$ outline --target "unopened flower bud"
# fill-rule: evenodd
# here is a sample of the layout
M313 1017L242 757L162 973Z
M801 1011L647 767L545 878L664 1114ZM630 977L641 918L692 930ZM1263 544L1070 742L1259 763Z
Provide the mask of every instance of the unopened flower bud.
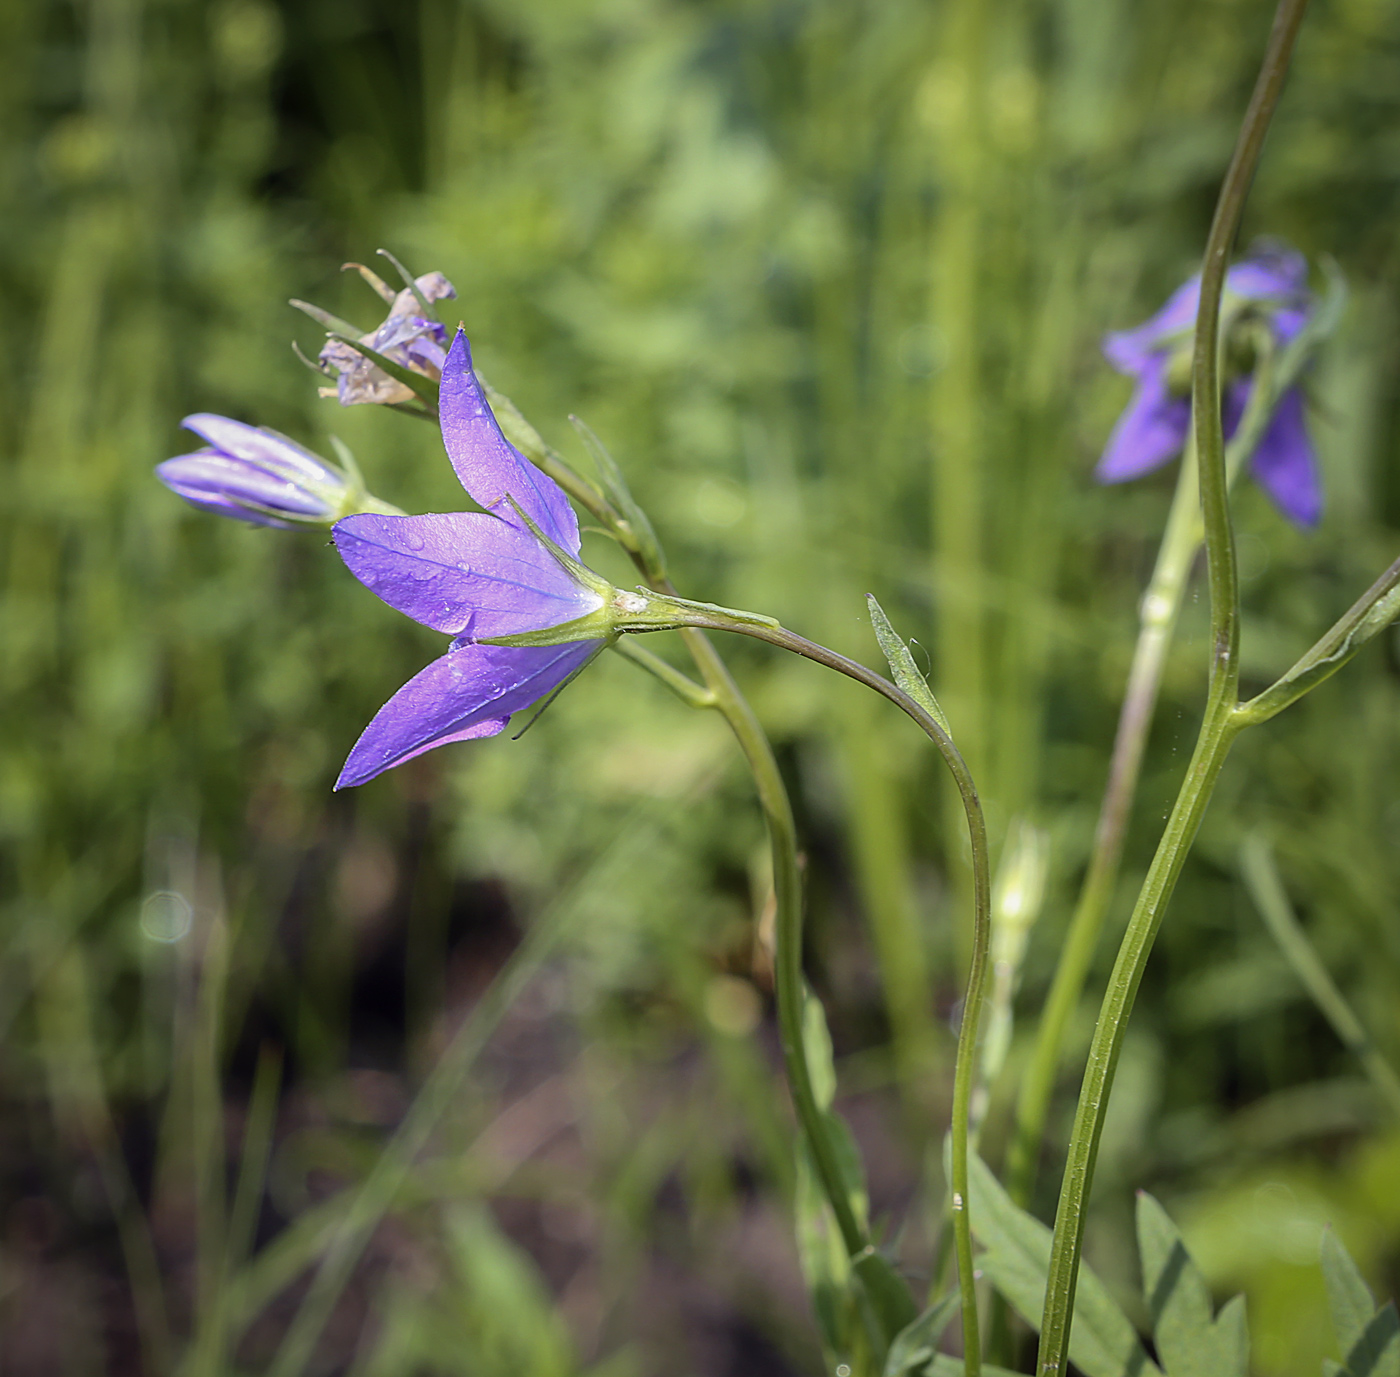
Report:
M391 510L366 498L363 481L351 465L343 470L273 430L248 425L217 415L202 413L187 417L182 424L208 442L208 447L158 464L156 474L170 489L196 507L255 524L285 528L307 525L330 525L347 514L366 509Z

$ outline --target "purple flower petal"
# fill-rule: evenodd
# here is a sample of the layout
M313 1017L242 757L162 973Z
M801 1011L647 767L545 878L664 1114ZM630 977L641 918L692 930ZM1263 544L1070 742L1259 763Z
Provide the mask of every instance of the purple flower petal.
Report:
M366 782L386 770L439 745L493 735L505 728L511 714L540 700L585 664L604 642L594 640L547 647L501 647L459 642L403 686L377 713L352 750L335 786L336 790Z
M1226 280L1227 288L1238 295L1258 300L1265 300L1305 295L1307 290L1308 268L1305 256L1299 252L1274 243L1263 243L1253 247L1249 255L1229 270Z
M1129 331L1111 333L1104 339L1103 352L1110 363L1120 372L1135 375L1141 374L1160 351L1164 337L1186 334L1194 325L1199 303L1199 279L1195 278L1178 288L1161 310L1141 326Z
M1095 472L1096 479L1104 484L1130 480L1159 467L1180 452L1186 439L1190 416L1190 398L1173 396L1166 385L1167 360L1164 355L1145 361L1137 390L1116 424Z
M322 496L308 492L286 478L243 460L229 458L212 449L164 461L156 467L157 476L175 493L196 507L260 524L290 528L292 522L278 517L322 520L334 514Z
M1263 436L1253 457L1251 467L1255 478L1285 515L1297 525L1308 528L1316 525L1322 513L1322 486L1316 458L1305 425L1303 401L1299 389L1293 387L1282 397L1270 426Z
M532 534L489 514L451 513L401 517L361 513L342 520L333 528L336 547L353 574L389 605L435 630L487 639L554 626L593 611L601 604L597 595L577 584Z
M214 414L198 413L184 418L181 425L199 435L216 450L234 458L285 467L291 473L299 473L310 480L323 481L330 470L321 458L270 428L256 427Z
M441 380L439 408L443 441L462 485L478 504L514 525L524 526L505 499L508 494L545 534L571 554L578 554L580 547L577 520L564 492L547 476L534 467L506 441L473 372L466 333L459 329L449 352Z

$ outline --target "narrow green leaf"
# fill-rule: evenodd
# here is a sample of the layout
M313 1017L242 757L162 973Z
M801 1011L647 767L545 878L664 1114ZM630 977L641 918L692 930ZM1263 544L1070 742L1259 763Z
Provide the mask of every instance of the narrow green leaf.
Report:
M804 985L803 1018L803 1043L815 1100L822 1109L828 1109L833 1101L836 1084L832 1043L821 1002Z
M1346 1371L1349 1377L1400 1377L1400 1319L1393 1301L1389 1301L1372 1317L1359 1338L1347 1354Z
M1320 1260L1327 1292L1332 1321L1340 1349L1344 1355L1349 1353L1362 1336L1376 1311L1375 1299L1358 1268L1333 1229L1329 1228L1323 1232Z
M439 399L439 383L426 376L412 371L351 336L332 331L329 336L348 346L375 364L385 373L408 388L427 405L437 410Z
M860 1325L850 1281L850 1263L811 1164L808 1151L803 1147L797 1153L794 1201L795 1235L799 1260L823 1342L829 1371L843 1363L849 1366Z
M432 304L427 299L418 285L416 280L394 254L388 250L381 248L376 251L377 255L385 258L397 270L407 289L411 292L424 315L430 319L437 319L437 312Z
M980 1157L970 1159L970 1217L973 1233L986 1250L978 1259L978 1265L1027 1323L1038 1329L1042 1316L1051 1245L1051 1229L1015 1206ZM1069 1353L1070 1361L1088 1377L1162 1377L1160 1369L1148 1358L1129 1320L1091 1269L1082 1264L1077 1289Z
M883 1377L904 1377L922 1373L934 1355L934 1347L957 1310L960 1298L956 1292L934 1303L895 1336L885 1362Z
M947 1355L935 1355L932 1361L923 1371L920 1377L964 1377L964 1364L960 1359ZM980 1366L981 1377L1020 1377L1020 1375L1010 1370L983 1362Z
M867 600L876 637L889 665L896 684L928 713L951 739L952 733L946 717L904 642L895 631L873 594L867 594Z

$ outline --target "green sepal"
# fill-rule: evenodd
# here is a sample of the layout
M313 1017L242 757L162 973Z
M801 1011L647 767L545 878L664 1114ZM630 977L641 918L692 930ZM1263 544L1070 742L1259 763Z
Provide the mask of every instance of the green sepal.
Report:
M341 271L355 270L372 290L387 304L392 306L397 294L379 275L366 265L356 262L346 262L341 265Z
M355 325L318 306L293 297L288 304L302 312L322 326L330 334L346 334L354 336L358 330Z
M898 687L923 708L951 740L952 734L948 720L922 674L917 667L907 646L894 630L886 615L873 594L867 594L867 601L875 634Z
M634 499L621 469L597 435L578 416L570 415L569 419L595 463L604 495L623 519L651 575L659 581L664 579L665 559L657 536L646 514Z
M507 492L503 498L531 533L574 580L579 585L592 591L607 602L615 600L619 593L611 584L589 569L545 534L542 530L522 508L513 496Z
M385 258L399 273L407 288L411 292L424 314L430 319L437 320L438 316L433 304L426 299L416 281L396 256L387 249L380 248L376 251L377 255Z

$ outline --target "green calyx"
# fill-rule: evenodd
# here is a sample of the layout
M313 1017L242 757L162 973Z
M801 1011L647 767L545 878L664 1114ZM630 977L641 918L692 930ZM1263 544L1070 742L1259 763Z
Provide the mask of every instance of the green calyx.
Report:
M578 586L599 598L599 606L584 615L554 626L508 636L482 639L482 644L509 646L544 646L596 639L611 641L622 634L693 627L723 629L727 626L750 626L779 627L778 620L763 615L660 593L640 586L634 592L617 589L549 538L508 493L505 499L526 527Z
M604 582L597 575L577 565L588 577L577 581L603 598L600 606L581 617L538 630L482 640L482 644L509 646L545 646L595 639L612 641L620 635L696 626L711 629L723 629L727 626L779 626L775 618L657 593L640 586L636 591L620 590Z

